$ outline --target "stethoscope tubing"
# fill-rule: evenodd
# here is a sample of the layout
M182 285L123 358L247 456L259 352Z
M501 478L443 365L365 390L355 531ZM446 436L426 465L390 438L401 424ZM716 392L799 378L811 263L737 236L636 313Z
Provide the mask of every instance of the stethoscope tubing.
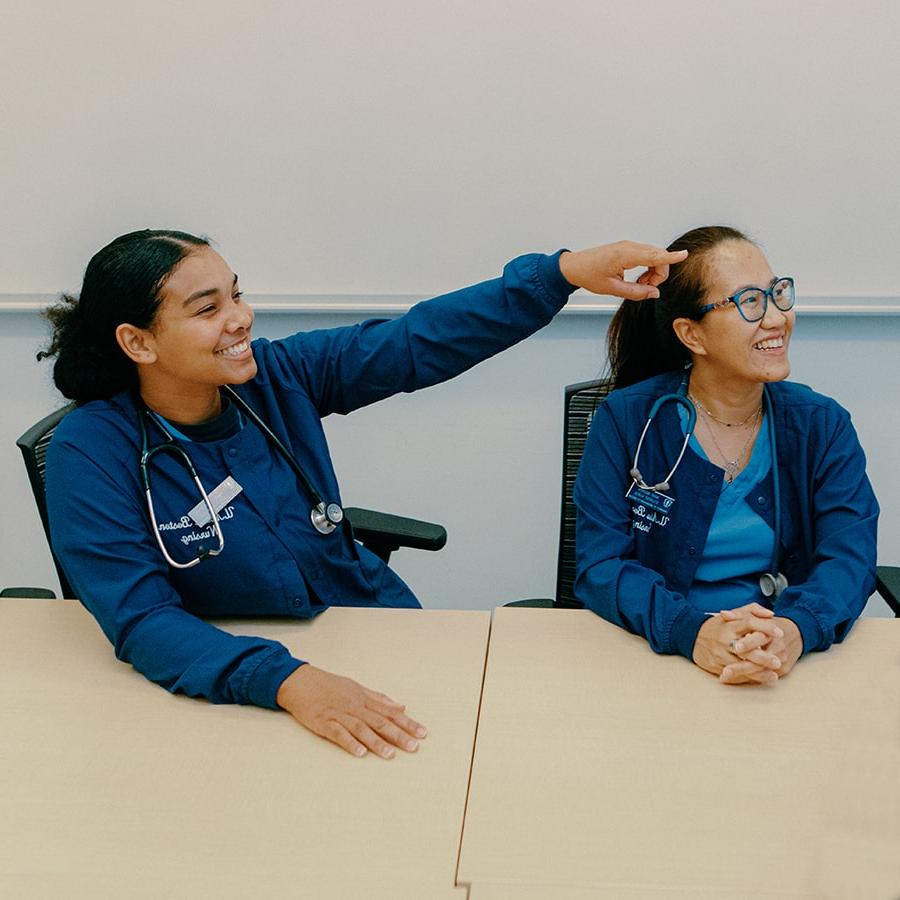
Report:
M659 397L652 406L636 447L631 469L629 473L637 485L645 490L658 491L666 491L670 489L671 480L682 460L689 444L690 439L696 426L697 414L693 405L683 394L671 393ZM680 452L670 472L662 482L652 485L646 483L638 467L639 456L646 436L652 422L659 410L667 402L674 402L683 407L689 416L686 431Z
M185 450L176 444L172 435L159 418L151 415L145 407L139 414L142 437L142 446L140 469L145 491L145 498L154 534L162 554L170 566L180 569L190 568L207 558L218 556L224 550L224 538L219 517L198 475L190 457ZM217 540L218 545L217 549L201 548L196 558L185 563L178 562L169 554L160 535L150 486L149 465L154 455L165 453L174 456L186 467L206 507L210 517L210 525ZM151 417L167 440L163 443L149 448L145 417Z
M629 473L633 483L644 490L659 491L670 491L671 482L684 456L697 422L697 414L693 404L686 395L687 383L685 379L677 393L671 393L660 396L652 406L636 447ZM657 484L648 484L639 470L639 459L650 425L665 403L675 403L686 410L688 417L685 436L677 459L665 479ZM763 385L763 402L768 424L774 504L773 547L769 570L760 577L760 589L765 597L777 597L787 585L787 580L778 568L782 529L780 484L773 402L768 387Z
M138 415L141 431L141 447L140 470L145 493L145 498L155 538L166 561L170 566L180 569L191 568L204 559L219 555L224 548L224 538L219 517L203 485L188 452L177 444L172 434L159 416L155 415L138 399ZM150 485L149 466L153 456L161 453L174 456L188 471L208 511L210 524L218 544L218 548L201 548L196 558L184 564L174 560L168 552L160 535ZM332 533L344 519L343 509L336 503L326 503L294 456L255 411L228 385L222 387L241 412L255 424L290 466L311 501L310 521L317 532L324 535ZM146 421L149 417L164 436L165 441L150 448Z
M312 503L310 519L315 529L323 535L331 533L344 519L343 509L338 504L325 502L295 457L261 418L231 386L225 385L222 389L231 397L241 411L250 418L271 442L293 470Z

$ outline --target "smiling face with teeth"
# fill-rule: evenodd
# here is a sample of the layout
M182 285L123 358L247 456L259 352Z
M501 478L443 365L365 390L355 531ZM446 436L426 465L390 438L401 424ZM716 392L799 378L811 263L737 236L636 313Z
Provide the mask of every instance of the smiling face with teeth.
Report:
M187 255L170 274L161 291L159 308L149 329L131 329L130 348L122 347L137 364L141 394L148 406L172 421L184 423L205 421L220 411L219 389L222 385L243 383L256 376L257 368L250 346L253 312L242 299L237 277L222 257L210 247L203 246Z
M691 353L695 372L703 382L738 392L753 385L784 380L790 373L788 350L795 319L794 311L781 311L770 301L764 318L757 322L747 323L733 304L708 312L700 320L680 319L673 323L677 335ZM705 294L698 305L717 302L747 287L768 288L775 276L761 250L749 241L729 240L721 243L711 250L704 260L704 276Z

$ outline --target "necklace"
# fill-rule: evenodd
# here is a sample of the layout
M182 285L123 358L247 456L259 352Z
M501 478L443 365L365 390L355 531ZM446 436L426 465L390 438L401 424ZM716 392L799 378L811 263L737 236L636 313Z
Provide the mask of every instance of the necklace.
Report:
M718 441L707 417L707 412L701 405L699 408L708 432L723 463L725 471L724 478L729 486L733 483L741 467L743 459L757 431L758 420L762 411L762 404L757 408L750 418L755 420L749 430L749 435L736 458L729 459L722 449ZM742 425L750 421L748 417Z
M695 397L692 393L688 392L689 397L696 407L697 407L707 416L717 423L727 427L741 427L745 425L758 415L761 407L755 410L742 421L738 423L730 423L718 418Z

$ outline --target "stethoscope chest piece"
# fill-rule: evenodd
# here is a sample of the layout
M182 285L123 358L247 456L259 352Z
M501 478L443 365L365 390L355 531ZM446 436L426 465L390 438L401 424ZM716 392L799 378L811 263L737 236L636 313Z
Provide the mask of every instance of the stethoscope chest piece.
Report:
M332 533L339 524L343 521L344 515L342 508L337 503L330 503L326 505L324 502L320 502L310 511L310 519L315 529L323 535Z
M777 599L788 586L788 582L786 576L780 572L773 575L771 572L764 572L759 579L759 585L762 595L766 598L772 598Z

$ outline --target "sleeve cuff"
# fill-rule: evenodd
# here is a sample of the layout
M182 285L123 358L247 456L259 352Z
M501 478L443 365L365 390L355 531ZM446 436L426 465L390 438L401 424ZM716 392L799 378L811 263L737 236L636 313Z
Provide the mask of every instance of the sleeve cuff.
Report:
M686 604L675 618L670 633L670 644L671 648L689 660L693 659L693 650L699 630L708 617L704 612Z
M285 679L305 662L290 656L285 648L271 654L254 671L247 684L247 699L249 703L266 708L279 709L276 699L277 691Z
M798 606L792 606L785 609L776 609L775 614L791 620L796 624L800 632L803 643L802 655L805 656L809 652L827 648L823 645L823 633L815 617L805 608Z
M546 291L555 298L568 298L577 288L566 280L560 271L559 260L562 253L568 251L564 248L553 254L544 256L539 260L538 271L540 280Z

